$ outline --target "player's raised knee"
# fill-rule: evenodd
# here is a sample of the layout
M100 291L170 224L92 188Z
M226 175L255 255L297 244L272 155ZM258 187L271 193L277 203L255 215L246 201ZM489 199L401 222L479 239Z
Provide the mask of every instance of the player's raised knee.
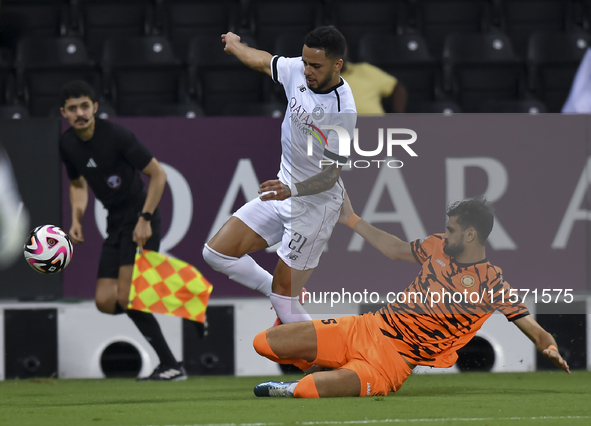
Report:
M253 346L259 355L269 358L277 357L272 351L267 340L267 330L258 333L255 337L253 341Z
M211 248L207 245L209 244L204 244L202 251L202 256L205 261L213 268L212 261L212 256L214 256L214 255L211 250Z
M222 272L227 268L229 263L232 259L228 256L224 256L219 253L213 249L206 243L203 248L202 253L204 259L215 271Z

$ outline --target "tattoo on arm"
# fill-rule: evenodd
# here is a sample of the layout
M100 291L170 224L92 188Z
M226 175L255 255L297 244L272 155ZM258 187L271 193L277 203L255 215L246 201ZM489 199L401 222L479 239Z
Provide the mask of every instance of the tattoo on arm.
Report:
M302 182L296 184L298 196L311 195L319 193L328 190L334 186L338 179L340 174L340 168L335 164L324 166L323 170L319 173Z

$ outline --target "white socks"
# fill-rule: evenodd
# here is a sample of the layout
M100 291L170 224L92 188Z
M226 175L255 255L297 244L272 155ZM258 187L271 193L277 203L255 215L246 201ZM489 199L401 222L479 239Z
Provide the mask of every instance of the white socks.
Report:
M268 297L271 293L273 276L261 267L248 255L238 258L221 254L205 244L203 251L204 260L215 270L224 273L231 279L251 289L259 291Z
M272 293L272 286L273 276L261 267L248 255L238 258L221 254L205 244L203 251L203 256L206 262L215 270L224 273L231 279L251 289L259 291L265 295L270 297L271 302L278 316L284 324L311 320L310 316L304 309L300 303L298 296L294 297L284 296Z
M278 316L284 325L295 322L309 321L312 319L300 303L298 296L294 297L284 296L273 293L271 293L270 298L272 304Z
M297 381L295 381L289 384L288 388L287 386L286 395L288 397L294 397L294 395L295 389L299 382L299 380Z

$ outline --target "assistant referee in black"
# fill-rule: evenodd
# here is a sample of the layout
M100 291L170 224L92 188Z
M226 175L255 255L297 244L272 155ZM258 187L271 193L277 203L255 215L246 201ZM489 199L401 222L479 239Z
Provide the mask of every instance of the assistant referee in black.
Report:
M81 221L88 204L88 185L108 211L107 238L104 242L99 262L95 301L98 308L102 313L115 314L126 313L158 354L161 363L147 379L152 380L183 380L187 377L184 369L174 357L164 337L157 321L152 314L127 309L136 248L158 251L160 242L160 218L157 207L166 184L166 174L161 165L139 141L133 133L119 125L103 120L96 120L95 116L98 106L93 88L86 81L72 81L61 89L61 113L71 126L62 136L59 144L60 154L70 180L70 201L72 209L72 223L69 234L74 244L84 243ZM140 171L150 178L147 192L145 193Z

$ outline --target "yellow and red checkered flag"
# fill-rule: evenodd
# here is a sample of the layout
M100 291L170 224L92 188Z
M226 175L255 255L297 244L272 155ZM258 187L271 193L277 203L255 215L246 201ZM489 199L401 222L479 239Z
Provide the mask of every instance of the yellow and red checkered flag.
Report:
M144 250L144 254L136 253L129 299L128 308L141 311L181 317L204 323L205 313L210 295L213 287L201 274L195 267L183 261L149 250Z

